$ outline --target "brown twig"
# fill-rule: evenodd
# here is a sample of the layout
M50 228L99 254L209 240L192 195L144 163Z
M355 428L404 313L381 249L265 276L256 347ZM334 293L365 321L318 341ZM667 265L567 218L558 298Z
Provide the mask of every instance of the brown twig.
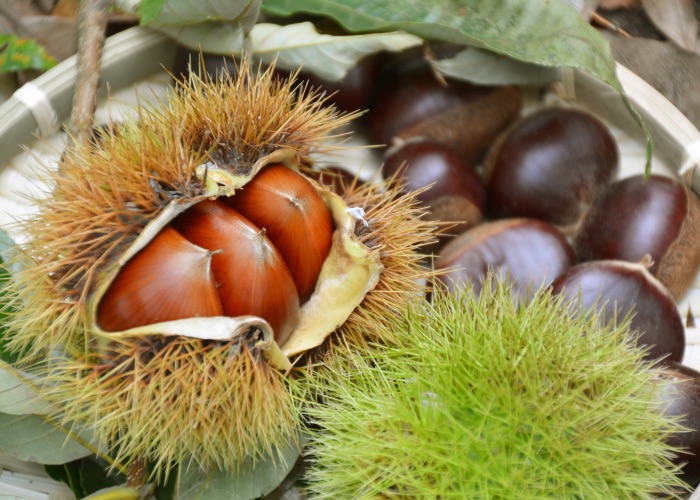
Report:
M591 13L591 21L597 24L602 27L620 35L626 38L633 38L630 34L616 25L595 12Z
M146 482L148 475L148 468L146 460L139 456L131 461L128 467L127 480L126 485L131 488L138 489L142 487Z
M91 137L100 79L100 70L102 50L104 45L109 9L113 0L81 0L78 24L78 71L75 88L71 120L69 130L74 140L79 143L86 143Z

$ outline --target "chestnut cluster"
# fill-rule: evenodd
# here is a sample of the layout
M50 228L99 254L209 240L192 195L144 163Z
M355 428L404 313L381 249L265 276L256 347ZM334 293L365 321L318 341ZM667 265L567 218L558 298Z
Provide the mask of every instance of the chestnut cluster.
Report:
M437 77L424 63L408 61L399 55L400 63L389 63L370 87L366 79L348 78L354 85L334 84L339 93L365 94L368 111L363 123L371 142L385 144L383 172L385 176L401 175L408 190L426 189L417 196L434 220L451 222L433 259L441 280L450 290L470 283L478 294L485 275L492 269L512 281L514 295L521 301L542 285L584 308L598 306L605 321L630 317L640 344L648 347L648 358L679 362L685 349L684 328L674 302L687 291L700 266L700 246L695 244L700 212L700 199L680 182L654 174L647 180L641 175L619 180L619 147L606 125L592 114L574 108L549 107L522 116L523 92L516 86L483 86ZM374 57L368 74L378 74ZM362 64L354 71L368 70Z
M334 226L331 215L324 201L310 182L302 175L283 165L268 165L234 196L202 201L187 209L157 234L151 242L124 265L98 305L98 323L105 331L119 331L155 323L193 317L201 317L254 315L266 319L275 333L275 339L281 346L296 325L300 307L313 293L322 266L330 251ZM148 307L155 301L161 302L158 308Z
M424 61L398 56L398 62L380 54L364 60L342 82L324 82L310 76L311 83L333 94L328 102L344 110L368 109L359 124L371 143L384 145L383 175L402 176L407 190L422 190L418 196L432 220L449 222L433 258L441 282L450 290L470 284L478 294L488 272L492 270L511 281L515 300L527 300L534 289L543 286L562 297L572 315L594 307L603 322L627 319L650 360L664 363L667 378L684 380L676 389L660 383L659 398L676 401L665 410L672 416L685 418L690 428L696 429L700 411L700 374L681 365L686 339L676 302L689 288L700 267L700 246L697 242L700 225L700 199L677 180L653 174L647 179L640 175L618 181L619 155L616 141L604 123L585 111L561 107L546 108L523 116L523 92L516 86L483 86L437 77ZM339 166L316 175L318 180L339 192L355 181ZM677 437L677 445L696 455L700 452L700 431ZM689 484L700 482L700 461L680 456Z

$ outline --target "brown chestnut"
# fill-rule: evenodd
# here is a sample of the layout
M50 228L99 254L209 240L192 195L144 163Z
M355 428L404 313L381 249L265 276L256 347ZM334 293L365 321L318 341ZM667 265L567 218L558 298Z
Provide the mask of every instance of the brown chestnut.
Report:
M692 487L696 487L700 482L700 372L679 363L669 362L668 366L664 368L656 388L656 397L662 403L664 415L674 419L678 419L678 423L684 427L686 431L673 434L665 441L671 446L685 450L673 460L682 467L680 477Z
M220 201L205 200L191 207L175 219L172 224L184 237L195 244L212 252L212 268L224 315L234 317L245 315L254 315L265 319L273 329L276 341L282 345L298 322L299 298L293 278L282 257L266 235L266 231L257 227L237 212Z
M470 282L475 292L480 293L483 281L490 269L507 276L513 283L513 292L518 297L528 297L538 286L547 286L559 275L568 269L574 263L574 253L565 237L554 227L542 221L531 219L510 219L491 222L480 225L465 232L445 246L440 252L436 260L436 269L447 272L438 277L451 291Z
M322 198L308 180L301 174L279 164L273 164L265 167L241 190L231 197L219 199L237 211L257 227L266 231L266 235L279 252L291 273L302 303L308 299L313 292L322 267L330 251L334 226L330 213Z
M190 242L168 225L145 247L124 265L101 300L97 312L97 322L104 331L119 331L155 323L198 316L207 317L223 315L222 307L211 267L212 252Z
M609 130L600 120L589 114L575 109L549 108L529 115L518 122L493 145L484 164L484 175L487 180L489 212L498 217L526 217L540 219L564 228L577 226L594 200L614 178L617 172L619 155L617 145Z
M371 140L384 144L390 144L395 137L401 138L424 137L448 144L471 163L480 159L496 136L517 117L522 106L522 91L516 86L480 86L448 78L445 82L438 80L429 68L421 66L407 71L398 71L385 76L367 118Z
M375 91L377 79L383 62L387 55L383 53L376 53L365 57L349 70L343 79L336 81L330 81L304 71L299 74L299 79L308 81L311 86L324 92L329 96L327 103L334 104L340 111L351 112L367 109L370 105ZM285 74L285 79L289 76Z
M587 311L592 308L601 311L603 322L621 321L631 316L630 328L637 336L638 345L648 346L646 357L651 360L682 361L685 345L685 336L683 324L674 299L662 283L649 272L645 263L634 263L617 260L607 260L577 264L554 280L551 289L554 294L563 295L572 311Z
M653 261L650 270L668 289L677 300L689 289L700 267L700 200L692 191L676 180L659 175L652 175L646 180L642 174L612 183L592 206L573 244L578 257L582 261L606 259L617 259L637 262L646 254L650 254Z
M428 219L432 220L453 222L457 224L446 231L446 235L457 235L481 222L486 202L485 188L481 179L472 166L450 147L438 142L428 140L424 141L408 141L391 150L384 163L384 176L389 177L401 175L407 190L420 190L432 186L426 190L421 192L416 196L423 204L429 207Z

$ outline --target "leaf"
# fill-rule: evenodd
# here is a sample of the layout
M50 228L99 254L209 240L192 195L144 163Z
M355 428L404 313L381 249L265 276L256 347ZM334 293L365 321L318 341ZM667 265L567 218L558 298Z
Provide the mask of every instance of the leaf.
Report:
M418 37L400 32L376 33L345 36L335 36L319 33L310 21L283 26L272 24L257 24L250 33L251 45L253 54L269 64L277 56L277 65L283 69L294 70L300 67L324 79L333 81L342 79L350 69L366 56L381 51L393 51L397 52L420 45L424 42Z
M300 455L300 450L296 444L291 443L281 450L272 458L255 462L247 460L242 463L237 476L233 477L227 473L219 470L211 472L207 472L197 468L189 471L182 477L177 498L205 498L209 500L250 500L266 495L275 489L284 479L293 467Z
M126 478L115 474L108 474L107 472L109 465L92 456L88 456L83 458L60 465L45 465L45 469L51 478L63 482L69 486L77 498L82 498L103 489L119 485L125 482Z
M141 18L141 24L157 27L168 26L183 26L204 23L231 23L242 27L245 31L249 31L258 19L261 0L209 0L205 2L198 0L142 0L139 5L138 11Z
M431 60L431 63L435 69L447 76L480 84L493 85L518 84L542 84L561 79L561 71L557 68L524 63L487 51L471 47L467 47L451 58Z
M418 0L266 0L263 8L272 13L286 16L301 11L331 17L351 32L403 30L427 39L444 41L486 49L524 62L557 67L563 66L584 69L617 88L621 87L615 75L615 64L608 44L603 37L582 18L574 8L562 2L522 0L494 0L490 2L479 0L438 0L430 2Z
M6 346L7 342L5 338L7 330L6 323L8 316L12 311L9 306L5 305L4 289L7 282L10 278L10 272L14 272L18 270L20 266L20 256L15 247L15 243L12 239L4 230L0 229L0 361L12 364L16 362L18 358L18 354L8 350ZM2 394L3 387L0 382L0 413L2 410Z
M321 34L311 22L303 22L284 26L266 23L256 24L249 34L249 50L256 57L268 64L276 58L277 67L288 70L295 70L301 67L305 70L327 80L339 80L365 56L382 51L401 51L421 44L422 40L415 36L400 32L339 36ZM243 33L233 25L203 24L202 25L177 27L168 26L159 28L189 48L215 54L230 55L240 52L244 47Z
M656 28L677 45L687 51L692 52L695 50L695 44L698 32L698 24L692 0L642 0L642 5L646 13Z
M50 56L46 52L42 47L32 40L21 38L14 35L0 34L0 69L0 73L15 72L32 69L37 70L48 70L56 64L55 60Z
M0 412L13 415L36 414L45 414L51 411L51 405L40 397L38 391L31 383L28 377L12 367L4 361L0 361Z
M16 415L0 414L0 453L9 455L20 460L48 464L62 464L91 454L92 452L62 430L53 424L36 415Z
M621 96L626 106L645 134L647 141L647 174L651 167L651 142L650 135L639 114L626 96L616 75L616 66L608 42L567 3L560 1L536 0L434 0L429 2L417 0L264 0L263 9L273 15L288 16L298 13L309 13L333 18L342 26L351 32L393 31L402 30L429 40L438 40L485 49L524 62L546 66L576 68L587 72L613 87Z

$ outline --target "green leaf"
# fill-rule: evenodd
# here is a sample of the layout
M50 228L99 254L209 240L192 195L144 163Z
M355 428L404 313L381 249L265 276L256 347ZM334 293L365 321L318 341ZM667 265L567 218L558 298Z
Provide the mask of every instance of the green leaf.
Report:
M561 79L561 72L559 68L538 65L521 62L492 52L471 47L467 47L451 58L439 59L430 61L434 68L444 75L457 79L470 81L478 84L493 85L517 84L519 85L544 84Z
M616 65L608 42L567 3L559 1L534 0L435 0L428 2L421 0L265 0L263 7L268 13L284 16L300 13L309 13L332 18L350 32L405 31L429 40L437 40L484 49L524 62L543 66L576 68L590 73L619 92L628 108L645 133L650 152L650 136L638 113L628 101L616 76ZM650 169L650 153L647 158L647 169Z
M0 67L0 73L15 72L26 70L48 70L56 64L55 59L47 54L43 47L32 40L18 37L16 35L0 34Z
M45 464L62 464L91 454L93 452L85 447L77 440L60 428L37 415L16 415L0 414L0 453L9 455L20 460Z
M194 467L182 477L176 498L205 498L209 500L251 500L265 495L277 488L293 467L300 455L300 450L296 444L291 443L283 449L279 449L275 457L257 461L247 460L241 464L238 474L234 477L227 473L219 470L206 472Z
M51 411L51 405L40 397L38 392L32 383L28 375L22 373L3 361L0 361L0 412L13 415L36 414L45 414Z
M181 26L194 25L202 23L229 23L238 25L246 31L250 30L258 19L261 0L209 0L205 2L198 0L142 0L139 5L138 11L141 18L141 24L150 25L155 27L170 26Z
M277 67L289 70L295 70L301 67L327 80L339 80L365 56L382 51L401 51L423 43L421 39L415 36L400 32L367 34L344 36L336 36L319 33L310 21L283 26L267 23L256 24L249 34L249 49L254 56L269 64L273 59L277 59ZM215 54L230 55L243 50L243 35L231 25L198 25L200 26L166 27L160 28L189 48Z
M45 465L45 469L51 478L66 483L71 489L77 498L82 498L103 489L119 485L125 483L126 477L115 474L107 474L109 465L93 456L90 456L59 465Z
M286 16L299 12L306 12L331 17L351 32L404 30L426 39L443 41L482 48L522 61L546 66L579 68L588 71L617 88L619 84L615 74L615 64L608 42L570 6L561 2L524 0L437 0L429 2L416 0L265 0L264 7L268 12Z

